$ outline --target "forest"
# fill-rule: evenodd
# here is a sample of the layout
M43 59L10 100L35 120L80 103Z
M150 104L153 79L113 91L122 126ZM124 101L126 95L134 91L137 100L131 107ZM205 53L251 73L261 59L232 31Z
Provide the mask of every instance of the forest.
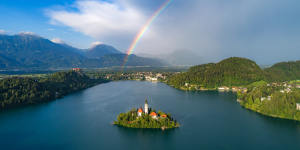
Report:
M82 72L70 71L65 72L59 72L51 74L46 77L17 77L7 78L0 80L0 109L8 108L13 107L30 104L35 104L52 100L62 97L66 95L92 86L101 83L108 81L100 78L96 79L92 79L90 78Z
M237 96L242 106L248 109L270 116L282 118L295 120L299 120L300 122L300 112L296 108L296 104L300 102L300 89L294 88L293 88L289 91L284 90L290 88L283 86L276 86L268 84L264 84L264 85L253 87L249 92L245 93L238 92Z
M244 58L232 57L221 61L217 63L212 63L194 66L190 68L187 72L179 73L169 78L167 84L179 88L184 87L186 83L192 85L196 85L200 87L214 89L221 86L229 86L227 87L236 86L246 86L254 82L261 81L272 82L287 81L300 79L300 61L292 62L283 62L275 64L269 68L261 69L254 61Z

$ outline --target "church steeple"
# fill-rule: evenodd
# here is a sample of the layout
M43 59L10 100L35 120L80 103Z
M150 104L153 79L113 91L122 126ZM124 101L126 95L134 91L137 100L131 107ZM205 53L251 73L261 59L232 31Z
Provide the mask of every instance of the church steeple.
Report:
M146 114L150 113L148 112L149 108L147 98L145 101L144 110L145 114Z

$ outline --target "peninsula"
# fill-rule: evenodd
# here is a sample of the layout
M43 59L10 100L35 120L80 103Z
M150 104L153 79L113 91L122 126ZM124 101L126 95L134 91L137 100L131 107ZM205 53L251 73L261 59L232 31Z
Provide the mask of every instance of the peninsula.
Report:
M159 128L163 130L167 129L176 128L180 126L178 122L171 117L171 114L167 114L161 111L156 112L154 109L150 108L146 99L144 106L144 110L141 108L137 108L139 109L134 108L128 112L119 114L117 118L117 121L114 121L114 125L116 125L131 128Z

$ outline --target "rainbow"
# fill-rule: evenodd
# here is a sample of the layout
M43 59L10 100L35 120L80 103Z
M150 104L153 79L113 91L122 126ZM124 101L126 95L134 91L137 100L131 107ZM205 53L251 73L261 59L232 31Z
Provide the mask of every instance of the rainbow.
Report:
M154 13L148 20L141 29L136 35L134 39L130 45L130 46L126 52L126 57L125 55L124 61L122 66L123 68L126 64L128 60L129 55L131 55L136 47L138 43L144 34L148 29L149 27L156 18L166 9L173 0L166 0Z

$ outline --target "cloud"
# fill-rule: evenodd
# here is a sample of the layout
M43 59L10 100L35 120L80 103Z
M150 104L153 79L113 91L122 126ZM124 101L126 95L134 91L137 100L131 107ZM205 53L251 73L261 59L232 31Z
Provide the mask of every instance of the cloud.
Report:
M60 44L64 44L65 42L59 38L54 38L50 40L52 41L52 42Z
M116 3L111 3L104 1L87 0L83 1L78 1L74 4L72 8L77 9L72 11L66 8L60 9L49 9L46 11L47 15L51 18L51 23L55 25L59 25L59 24L70 27L77 31L84 33L84 34L95 38L99 38L101 36L107 36L127 34L131 33L135 33L137 29L139 29L143 23L145 19L142 12L140 12L136 9L125 3L115 2Z
M162 12L153 22L149 28L144 34L133 53L141 53L155 55L168 54L178 50L186 50L201 55L202 62L206 62L217 61L223 58L233 56L238 56L251 58L260 63L268 63L286 59L300 59L300 45L298 41L300 37L300 20L297 19L300 13L300 1L292 1L280 0L276 1L268 0L242 0L238 1L234 0L205 0L197 1L193 0L177 1L174 0L169 7ZM151 15L159 8L163 1L143 0L113 0L112 2L91 0L77 0L74 5L48 9L46 12L49 17L52 24L66 26L91 37L95 40L112 45L122 50L127 49L137 33ZM182 53L182 55L189 55L189 53Z
M91 45L91 49L92 48L99 45L103 44L103 42L97 41L95 43L94 41Z
M22 31L18 33L21 35L37 35L33 32L27 31Z
M1 29L0 30L0 34L6 34L6 31Z

